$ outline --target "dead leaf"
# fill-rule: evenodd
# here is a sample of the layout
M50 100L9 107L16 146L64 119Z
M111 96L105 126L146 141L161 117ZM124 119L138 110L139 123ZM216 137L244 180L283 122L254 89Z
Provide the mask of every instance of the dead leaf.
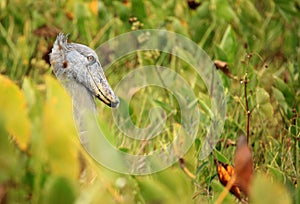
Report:
M226 187L229 182L232 178L235 172L234 167L228 164L226 164L222 162L215 160L216 165L217 167L217 171L218 177L222 185ZM239 187L235 185L234 185L230 188L230 192L234 195L240 200L242 199L241 197L241 193Z
M237 79L237 77L231 74L229 68L228 63L223 61L217 60L215 60L214 63L216 67L216 69L217 69L221 71L227 76L232 79Z
M228 148L230 146L236 146L236 142L230 139L226 139L225 147Z
M240 188L248 197L249 193L249 190L251 183L253 175L253 165L252 154L250 149L248 146L245 136L241 136L238 142L234 160L235 166L236 176L236 180L235 184L240 187Z

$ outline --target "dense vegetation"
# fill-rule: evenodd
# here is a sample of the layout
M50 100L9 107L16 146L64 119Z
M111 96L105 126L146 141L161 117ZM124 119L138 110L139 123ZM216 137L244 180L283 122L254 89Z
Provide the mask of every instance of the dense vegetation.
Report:
M251 186L250 200L254 203L300 203L299 171L300 127L300 75L300 0L251 0L179 0L121 1L73 0L55 1L15 0L1 0L0 5L0 136L0 203L204 203L213 203L220 195L224 188L218 179L214 158L233 165L237 139L242 135L247 135L252 152L254 171L254 180ZM177 71L188 81L198 99L198 103L203 117L194 143L187 154L171 167L161 172L146 176L135 176L118 174L103 167L90 158L79 143L72 115L72 106L68 95L55 78L50 67L48 55L58 32L70 33L70 41L83 43L95 48L104 42L123 33L140 29L166 29L186 36L203 48L212 59L222 61L218 71L222 79L227 99L227 110L224 130L212 155L199 161L202 141L206 134L209 117L210 102L208 94L200 78L195 77L195 73L191 67L183 61L156 51L133 53L114 64L105 72L112 88L130 71L142 65L160 64ZM144 148L140 150L141 142L128 139L115 126L110 109L99 102L98 106L101 123L114 146L126 152L137 152L148 153L172 139L178 125L178 104L167 94L162 94L161 89L149 86L138 92L130 103L131 117L137 126L143 127L149 123L148 118L149 110L154 106L161 106L168 114L167 124L169 128L163 135L152 142L143 144ZM228 194L223 203L239 202L233 195Z

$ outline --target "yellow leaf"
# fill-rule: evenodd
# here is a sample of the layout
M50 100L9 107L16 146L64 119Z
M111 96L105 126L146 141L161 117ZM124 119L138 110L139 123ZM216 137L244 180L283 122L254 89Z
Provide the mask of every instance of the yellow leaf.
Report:
M78 150L79 142L73 119L72 110L72 105L70 97L65 90L61 86L58 81L50 77L46 77L47 98L43 109L44 113L42 125L43 134L45 137L45 143L47 154L48 161L50 165L52 172L55 174L73 179L78 178L79 172Z
M30 137L31 131L31 124L27 114L28 112L26 104L24 95L21 91L16 84L14 84L11 80L4 76L0 74L0 95L2 98L0 101L0 116L5 124L4 123L5 127L21 150L25 151L27 149Z

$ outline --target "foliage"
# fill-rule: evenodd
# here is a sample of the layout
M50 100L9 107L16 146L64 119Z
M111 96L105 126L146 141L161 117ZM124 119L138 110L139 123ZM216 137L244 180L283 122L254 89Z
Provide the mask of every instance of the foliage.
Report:
M39 1L1 0L0 5L0 97L0 203L100 203L181 203L212 203L217 199L223 188L218 181L213 155L204 160L198 159L202 141L206 132L206 125L209 121L210 101L205 86L186 63L174 57L153 51L132 54L114 65L105 73L113 88L123 76L140 65L151 65L160 63L177 71L189 82L198 98L201 111L201 122L195 143L184 157L185 165L182 171L179 163L161 172L147 176L133 176L117 174L106 169L95 163L81 147L77 138L73 120L71 102L67 94L54 78L47 60L51 47L58 32L70 33L71 41L83 43L95 48L102 43L120 34L133 30L147 28L165 29L179 33L191 39L204 49L212 59L225 61L233 78L220 72L226 90L227 102L227 117L222 135L214 154L220 161L233 163L235 148L234 143L240 135L246 135L246 112L245 99L249 102L250 120L249 143L252 149L255 177L250 193L254 203L273 203L274 200L281 203L299 203L300 195L299 179L300 85L299 73L300 39L300 0L280 0L251 1L243 0L171 0L129 1L91 0ZM147 87L139 92L130 103L131 117L137 126L147 126L148 113L152 106L161 106L168 114L168 127L172 127L161 138L149 143L142 150L140 143L124 137L114 125L110 110L99 103L99 113L107 130L112 130L115 137L109 139L117 148L127 151L148 153L160 146L159 141L166 142L172 139L180 117L177 103L171 96L154 87ZM240 83L245 77L247 72L247 96L244 91L244 84ZM234 197L228 194L224 203L233 203Z

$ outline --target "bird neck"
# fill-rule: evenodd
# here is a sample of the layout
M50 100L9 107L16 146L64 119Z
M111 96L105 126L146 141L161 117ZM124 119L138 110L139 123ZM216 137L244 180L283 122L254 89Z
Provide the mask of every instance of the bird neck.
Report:
M70 94L72 98L73 108L73 116L75 120L76 124L76 126L78 129L80 133L80 138L82 143L84 144L86 143L86 139L84 136L87 130L85 129L87 128L85 123L84 122L87 115L88 114L93 114L97 112L95 101L93 96L87 88L83 85L75 80L64 81L63 83L67 90Z

